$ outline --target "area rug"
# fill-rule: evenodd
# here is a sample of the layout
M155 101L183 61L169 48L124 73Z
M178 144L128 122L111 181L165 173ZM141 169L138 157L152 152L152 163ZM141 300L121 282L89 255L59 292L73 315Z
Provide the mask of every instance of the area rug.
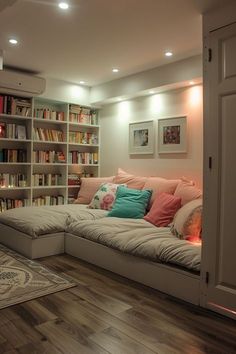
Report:
M67 277L56 274L37 262L31 260L1 245L0 246L0 309L23 302L30 300L53 293L76 286L76 283Z

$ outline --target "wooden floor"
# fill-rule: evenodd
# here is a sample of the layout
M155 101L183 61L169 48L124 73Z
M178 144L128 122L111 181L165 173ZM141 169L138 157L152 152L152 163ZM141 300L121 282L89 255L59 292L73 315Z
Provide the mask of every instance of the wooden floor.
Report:
M55 271L69 275L75 279L78 284L77 287L4 309L0 311L0 353L11 354L17 353L28 354L41 353L54 354L85 354L89 353L140 354L156 353L161 354L236 354L236 322L218 315L179 301L149 288L140 285L87 264L67 255L61 255L47 258L40 260L43 264Z

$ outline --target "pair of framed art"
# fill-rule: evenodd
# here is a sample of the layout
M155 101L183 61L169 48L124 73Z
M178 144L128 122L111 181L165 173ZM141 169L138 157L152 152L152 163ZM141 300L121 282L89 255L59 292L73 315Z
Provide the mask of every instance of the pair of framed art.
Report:
M157 144L159 154L174 153L187 153L187 139L186 135L187 127L187 116L181 116L179 117L175 117L160 119L158 119L158 123ZM134 122L129 124L129 154L154 154L155 130L155 122L151 120L140 122Z

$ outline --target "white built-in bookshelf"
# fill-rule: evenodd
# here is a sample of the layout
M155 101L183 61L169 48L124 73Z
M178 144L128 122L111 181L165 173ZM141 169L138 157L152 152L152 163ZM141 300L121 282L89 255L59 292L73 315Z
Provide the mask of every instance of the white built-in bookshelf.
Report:
M78 195L80 177L99 176L99 152L100 136L98 116L98 110L91 107L36 98L18 97L0 93L0 211L14 207L63 204L70 202Z

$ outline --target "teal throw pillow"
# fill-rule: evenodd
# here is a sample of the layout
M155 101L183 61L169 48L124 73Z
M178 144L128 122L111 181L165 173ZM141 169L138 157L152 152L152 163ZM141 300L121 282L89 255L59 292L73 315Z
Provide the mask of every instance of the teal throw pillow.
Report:
M109 217L132 218L136 219L143 218L146 212L147 207L152 194L152 190L139 190L127 188L128 187L118 186L116 194L116 199L112 209L107 216Z

